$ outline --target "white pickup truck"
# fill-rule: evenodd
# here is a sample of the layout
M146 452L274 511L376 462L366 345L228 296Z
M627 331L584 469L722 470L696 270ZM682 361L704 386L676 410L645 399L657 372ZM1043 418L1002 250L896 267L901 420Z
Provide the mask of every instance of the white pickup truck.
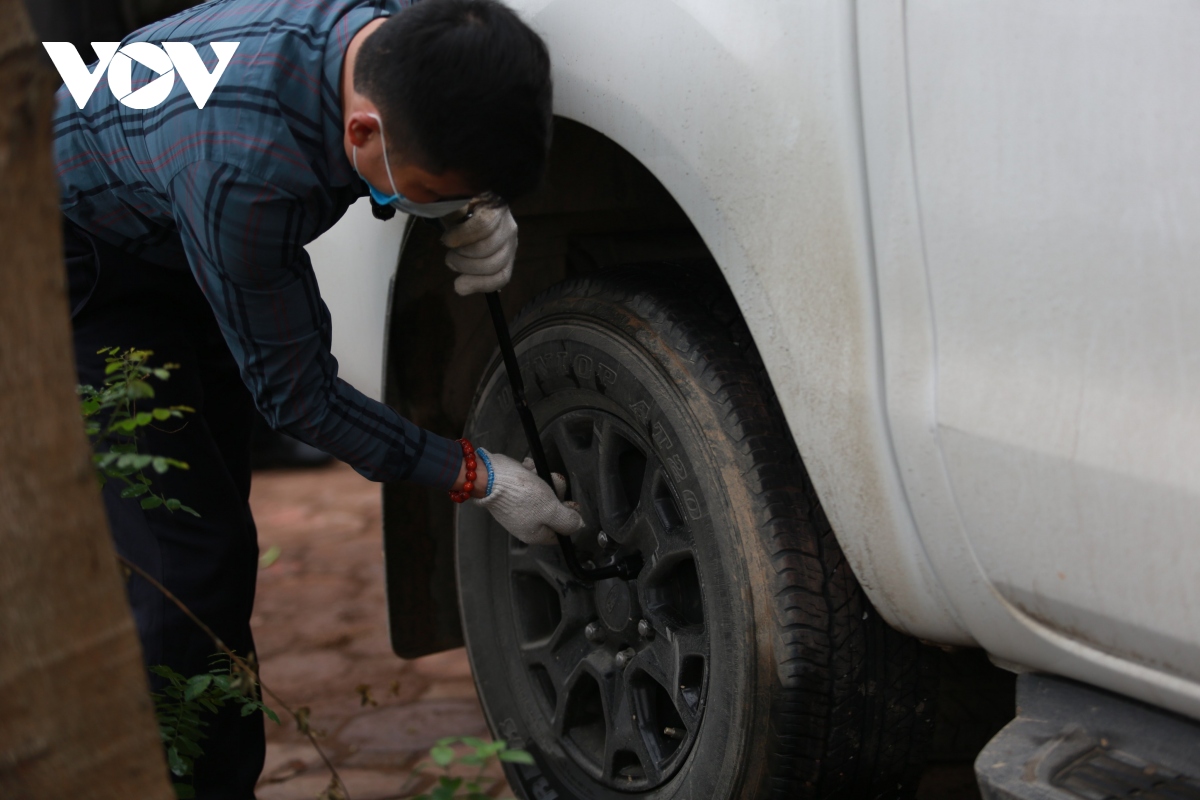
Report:
M575 580L555 548L527 548L501 534L483 513L404 486L384 488L392 643L406 657L466 643L492 731L534 753L536 766L509 765L511 783L524 798L882 798L910 796L935 735L939 649L978 648L1017 679L1019 715L980 752L974 768L986 798L1200 798L1200 169L1200 4L1186 0L514 0L552 49L558 126L546 185L514 208L522 237L514 281L503 296L542 440L590 523L575 545L594 566L635 555L643 564L633 579ZM519 457L526 447L482 298L454 296L435 229L403 219L379 224L362 203L310 250L331 310L342 375L428 427Z

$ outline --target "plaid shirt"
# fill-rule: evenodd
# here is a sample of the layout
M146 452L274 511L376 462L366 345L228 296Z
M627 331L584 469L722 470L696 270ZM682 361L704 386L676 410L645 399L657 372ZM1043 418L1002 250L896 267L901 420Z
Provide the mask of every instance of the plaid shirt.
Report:
M104 77L83 110L60 88L55 123L55 148L63 214L85 230L135 256L170 269L188 265L209 303L260 411L275 426L342 459L373 480L406 480L436 488L449 488L457 478L462 456L458 444L415 426L392 409L363 395L337 376L338 364L330 352L331 323L304 246L332 226L367 189L344 154L339 81L344 53L353 35L372 19L399 12L408 0L215 0L139 30L124 41L191 41L212 71L217 58L208 45L215 40L242 43L202 111L179 79L165 103L145 111L124 107L114 97ZM134 90L157 76L134 61Z

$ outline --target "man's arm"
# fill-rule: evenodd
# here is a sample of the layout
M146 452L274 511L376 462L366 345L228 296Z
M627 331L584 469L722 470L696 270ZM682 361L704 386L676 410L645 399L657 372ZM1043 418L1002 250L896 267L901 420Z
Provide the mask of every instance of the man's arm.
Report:
M329 313L320 296L310 261L301 243L312 237L313 225L302 201L238 168L214 162L195 162L179 174L170 185L176 220L193 273L215 313L223 335L260 410L270 424L341 459L372 480L405 480L438 489L450 489L460 474L462 451L457 443L421 429L384 404L369 399L337 376L337 362L330 352L331 328Z

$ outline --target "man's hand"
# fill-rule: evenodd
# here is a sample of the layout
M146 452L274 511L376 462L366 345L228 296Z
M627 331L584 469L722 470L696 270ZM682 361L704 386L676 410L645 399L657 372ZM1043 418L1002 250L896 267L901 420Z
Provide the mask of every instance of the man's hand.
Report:
M532 460L527 458L523 464L505 455L478 450L484 460L490 461L493 473L491 492L485 497L469 501L488 510L500 525L522 541L534 545L551 545L556 543L556 533L568 535L582 529L585 524L577 510L570 504L562 502L566 489L566 479L556 472L553 476L555 492L536 474ZM480 481L486 485L486 479L482 474L486 464L480 463Z
M449 250L446 260L447 266L461 275L455 281L455 291L462 296L499 290L510 281L517 245L517 226L507 206L495 207L483 205L475 207L470 217L448 229L440 239Z

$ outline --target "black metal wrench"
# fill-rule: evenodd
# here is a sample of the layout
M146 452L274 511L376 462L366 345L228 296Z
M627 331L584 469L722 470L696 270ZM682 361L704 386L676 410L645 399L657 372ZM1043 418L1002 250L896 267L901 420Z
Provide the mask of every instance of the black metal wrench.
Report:
M554 489L551 471L533 415L526 401L523 380L498 292L489 292L485 295L512 392L514 405L524 430L532 458L539 477ZM558 534L557 538L566 563L572 574L581 582L592 582L614 577L628 579L635 576L639 566L637 557L625 557L609 565L598 567L584 567L579 561L573 541L569 536Z
M537 474L554 490L552 475L535 421L526 401L523 380L498 291L492 291L485 295L512 392L514 405L522 425ZM600 567L584 567L580 562L573 542L569 536L558 534L557 538L565 561L572 575L582 582L592 582L615 577L626 579L633 578L640 569L640 559L637 555L616 560L613 564ZM443 231L468 220L473 212L474 202L461 210L439 219Z

